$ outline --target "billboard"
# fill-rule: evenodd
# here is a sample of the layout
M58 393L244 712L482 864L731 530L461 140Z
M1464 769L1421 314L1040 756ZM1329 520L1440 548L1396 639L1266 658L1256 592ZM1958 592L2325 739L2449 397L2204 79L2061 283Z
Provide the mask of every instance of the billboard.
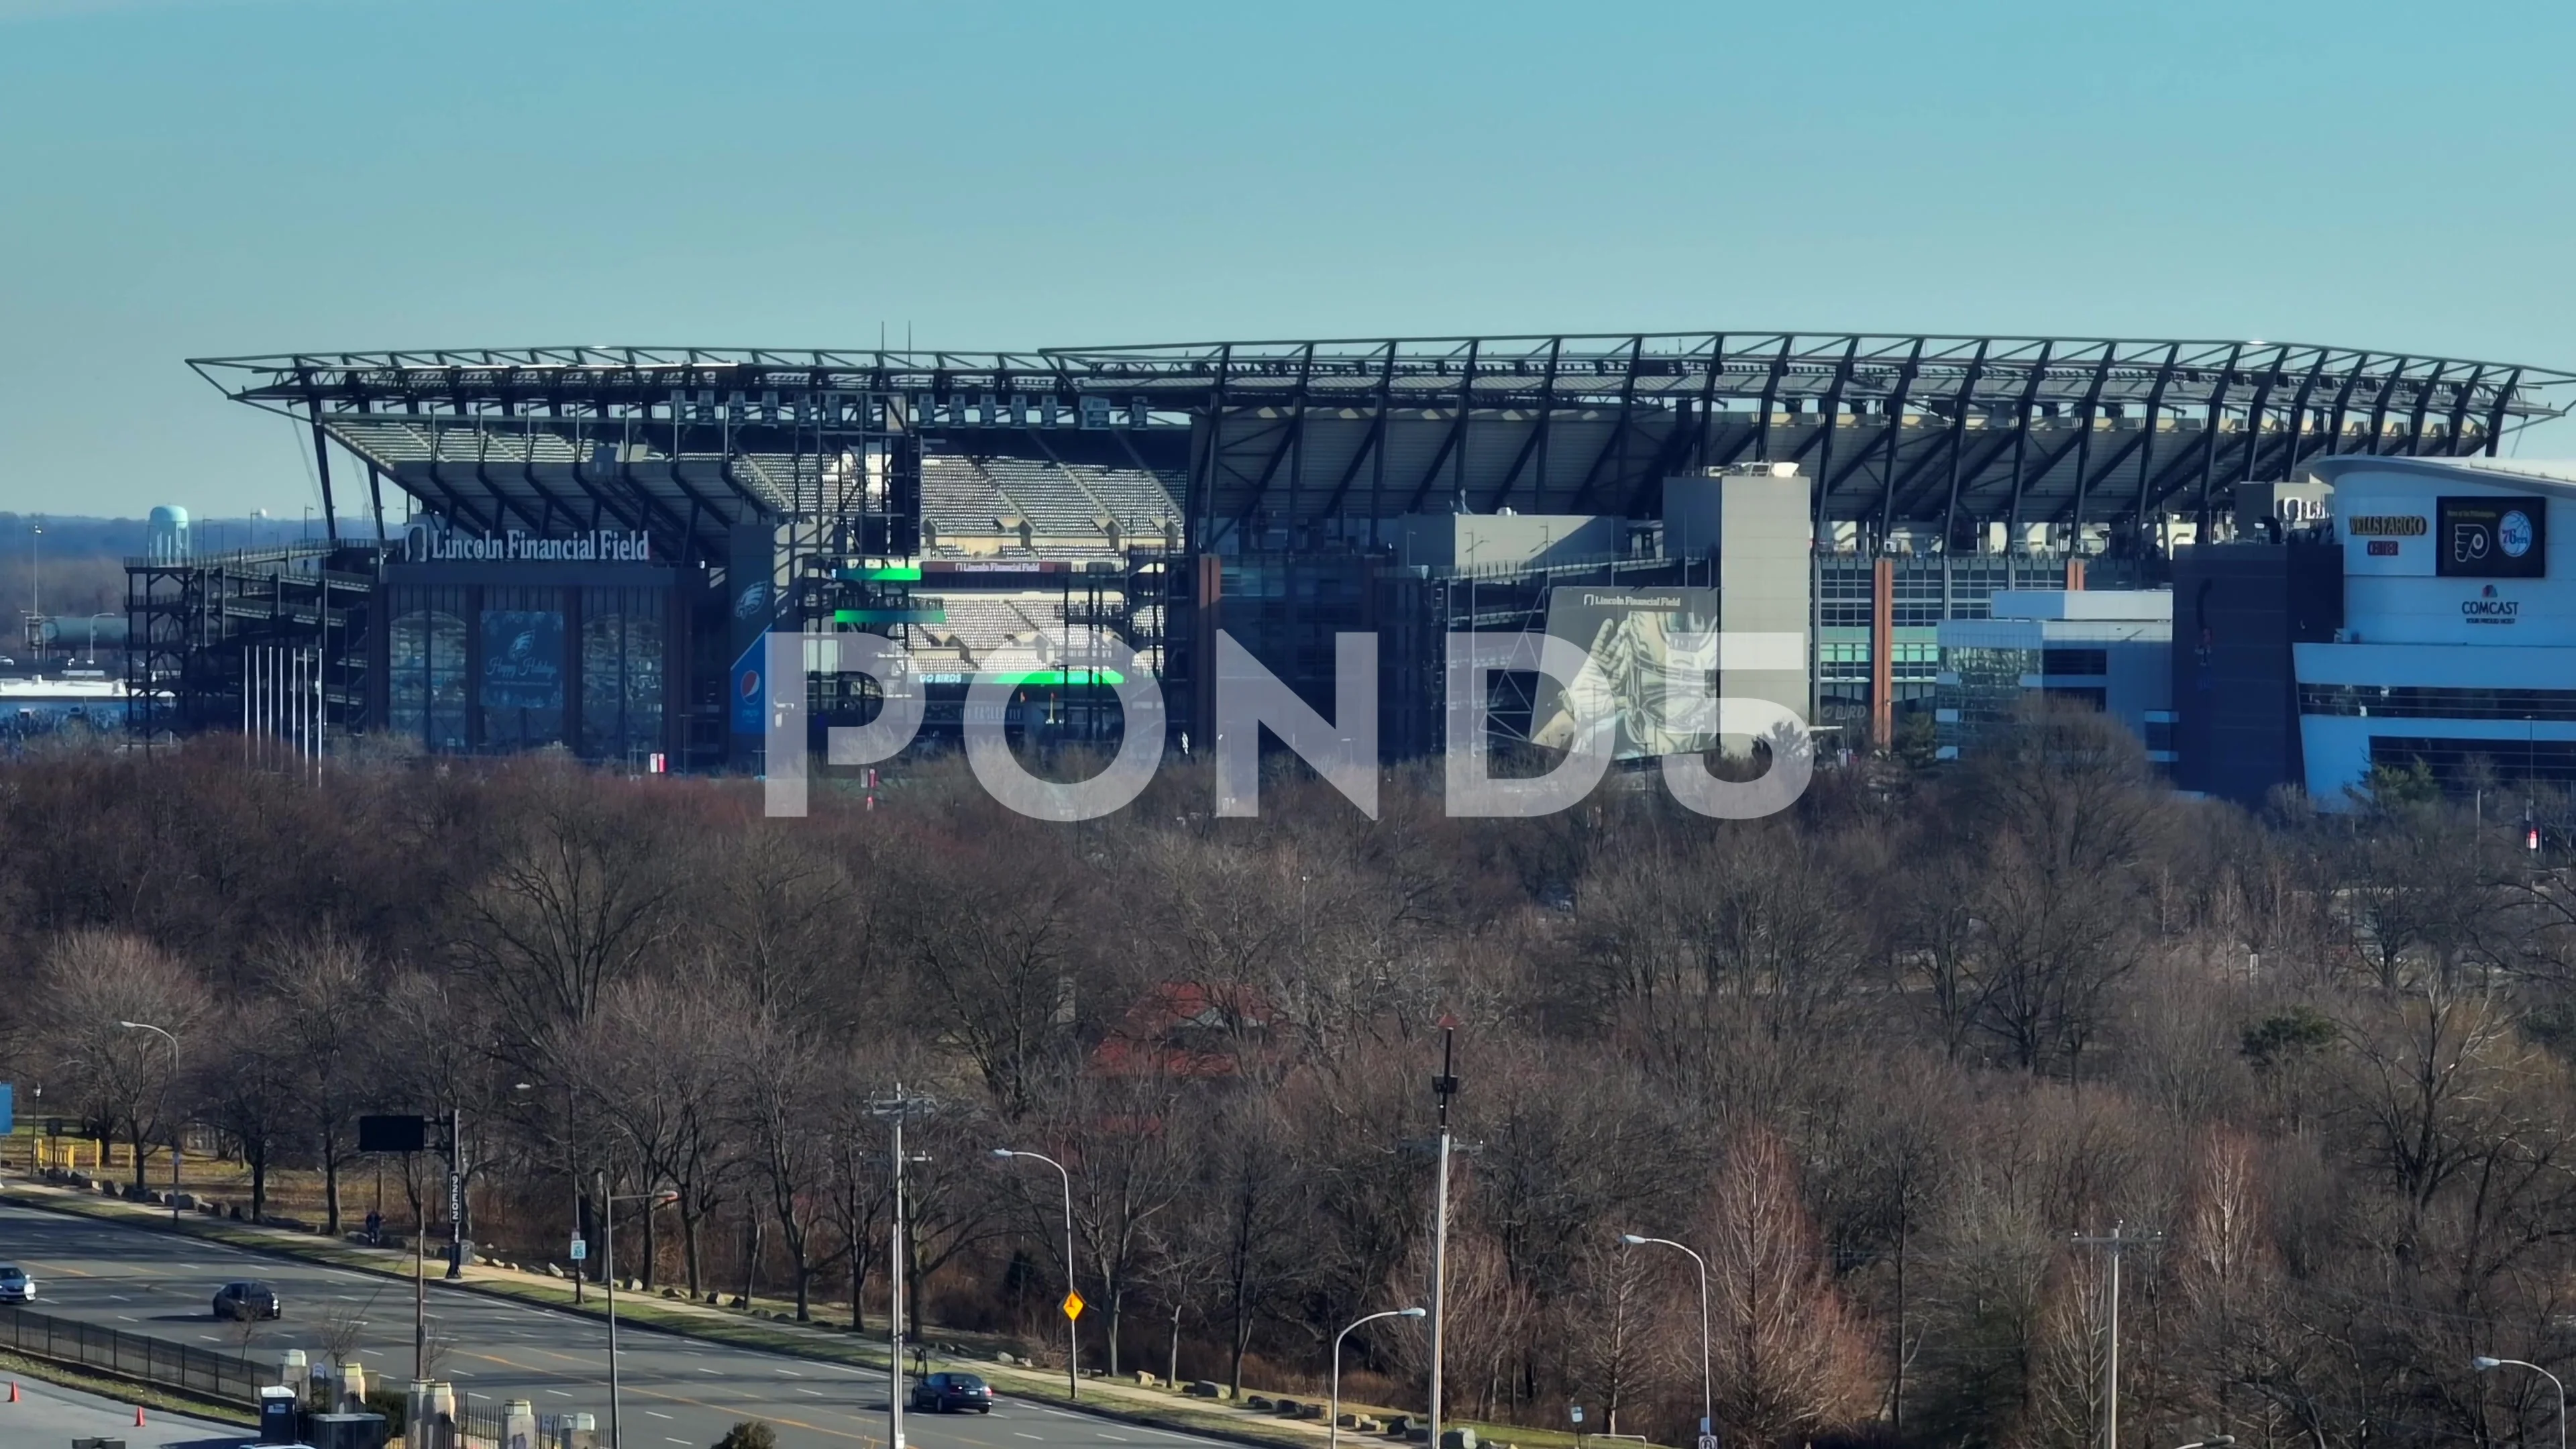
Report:
M485 708L504 711L559 711L563 706L564 665L562 613L550 610L486 610L481 616L483 650L481 700Z
M1713 734L1683 730L1665 715L1666 678L1674 670L1705 688L1718 664L1719 590L1712 588L1564 586L1548 590L1546 633L1585 650L1590 659L1572 689L1542 675L1532 715L1532 742L1560 750L1573 744L1579 719L1607 720L1617 733L1612 758L1622 760L1700 753L1716 746ZM1695 649L1683 650L1674 641L1682 635L1699 636Z
M2487 578L2537 578L2545 576L2547 501L2522 495L2443 496L2437 500L2436 573L2441 576Z

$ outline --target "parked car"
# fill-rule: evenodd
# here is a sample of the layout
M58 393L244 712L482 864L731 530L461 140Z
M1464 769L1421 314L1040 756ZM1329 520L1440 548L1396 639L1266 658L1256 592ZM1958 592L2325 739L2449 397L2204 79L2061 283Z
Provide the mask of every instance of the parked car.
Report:
M992 1408L992 1391L989 1385L977 1375L967 1373L939 1372L922 1377L913 1387L910 1398L912 1409L944 1413L969 1410L988 1414Z
M224 1285L215 1295L213 1301L213 1316L220 1320L276 1319L282 1317L282 1301L272 1285L258 1281L236 1281Z
M0 1303L25 1303L34 1301L36 1294L36 1281L16 1264L0 1264Z

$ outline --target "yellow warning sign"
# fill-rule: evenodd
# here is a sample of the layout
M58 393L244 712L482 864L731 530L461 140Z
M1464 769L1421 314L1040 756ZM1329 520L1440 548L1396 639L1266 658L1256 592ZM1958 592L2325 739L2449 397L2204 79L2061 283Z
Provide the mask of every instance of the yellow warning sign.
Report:
M1087 1305L1085 1300L1076 1292L1069 1292L1061 1304L1062 1311L1069 1321L1077 1319Z

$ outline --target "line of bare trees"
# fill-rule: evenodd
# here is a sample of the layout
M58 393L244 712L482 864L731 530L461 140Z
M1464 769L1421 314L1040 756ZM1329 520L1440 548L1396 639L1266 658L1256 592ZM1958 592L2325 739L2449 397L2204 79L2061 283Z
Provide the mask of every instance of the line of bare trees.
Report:
M2576 886L2490 799L2465 811L2408 789L2328 815L2287 797L2259 816L2163 792L2132 742L2093 718L2036 716L1983 757L1935 776L1827 775L1788 817L1712 824L1615 784L1581 809L1534 822L1453 822L1413 777L1392 780L1377 822L1290 773L1265 782L1262 820L1210 819L1205 779L1176 767L1119 818L1060 828L1003 813L945 762L912 769L870 810L823 790L808 820L767 821L739 783L620 779L550 760L333 770L320 783L244 770L219 743L158 754L61 752L0 766L0 1050L46 1106L149 1157L188 1123L246 1164L258 1212L274 1170L318 1171L340 1232L362 1111L460 1111L478 1240L544 1256L622 1196L617 1273L692 1296L775 1295L801 1314L875 1327L890 1250L887 1144L869 1104L899 1083L940 1100L910 1174L919 1319L1062 1351L1063 1236L1055 1175L992 1158L996 1145L1048 1153L1070 1167L1087 1366L1289 1387L1311 1380L1342 1323L1422 1298L1429 1257L1428 1083L1444 1014L1464 1023L1446 1352L1451 1403L1502 1420L1686 1434L1701 1398L1698 1283L1681 1255L1619 1247L1623 1231L1689 1242L1709 1262L1711 1395L1724 1432L1760 1444L2067 1445L2098 1435L2108 1349L2103 1259L2070 1239L2124 1225L2122 1437L2134 1449L2225 1433L2250 1446L2516 1441L2549 1423L2532 1383L2469 1369L2481 1352L2566 1367L2576 1353ZM1355 1337L1362 1384L1413 1402L1427 1357L1417 1326ZM444 1213L434 1165L398 1168L410 1218Z

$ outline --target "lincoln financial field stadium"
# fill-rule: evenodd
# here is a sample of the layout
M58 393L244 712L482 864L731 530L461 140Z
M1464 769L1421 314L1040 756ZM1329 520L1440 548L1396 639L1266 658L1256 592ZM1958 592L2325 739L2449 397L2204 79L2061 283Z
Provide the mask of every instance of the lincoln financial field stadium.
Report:
M1661 635L1621 611L1651 608L1806 641L1724 691L1775 697L1845 744L1876 736L1932 697L1942 621L1980 618L2004 589L2160 586L2184 546L2235 537L2245 485L2294 482L2330 454L2490 455L2514 428L2560 413L2569 375L2512 365L2298 344L2041 338L1702 333L1124 346L990 353L583 347L221 358L192 365L231 399L296 419L311 448L325 522L296 546L213 555L168 548L129 564L130 722L148 735L245 728L336 751L350 743L467 754L551 746L636 769L759 769L762 636L777 629L879 633L904 644L926 713L922 748L956 736L971 676L1013 680L1008 727L1034 740L1106 738L1120 719L1083 625L1117 636L1160 681L1176 746L1208 720L1219 629L1329 716L1337 632L1377 635L1382 753L1391 761L1440 749L1446 635L1547 630L1650 645ZM1495 737L1528 741L1550 727L1536 677L1506 670L1491 683ZM816 726L871 714L859 677L806 679Z

